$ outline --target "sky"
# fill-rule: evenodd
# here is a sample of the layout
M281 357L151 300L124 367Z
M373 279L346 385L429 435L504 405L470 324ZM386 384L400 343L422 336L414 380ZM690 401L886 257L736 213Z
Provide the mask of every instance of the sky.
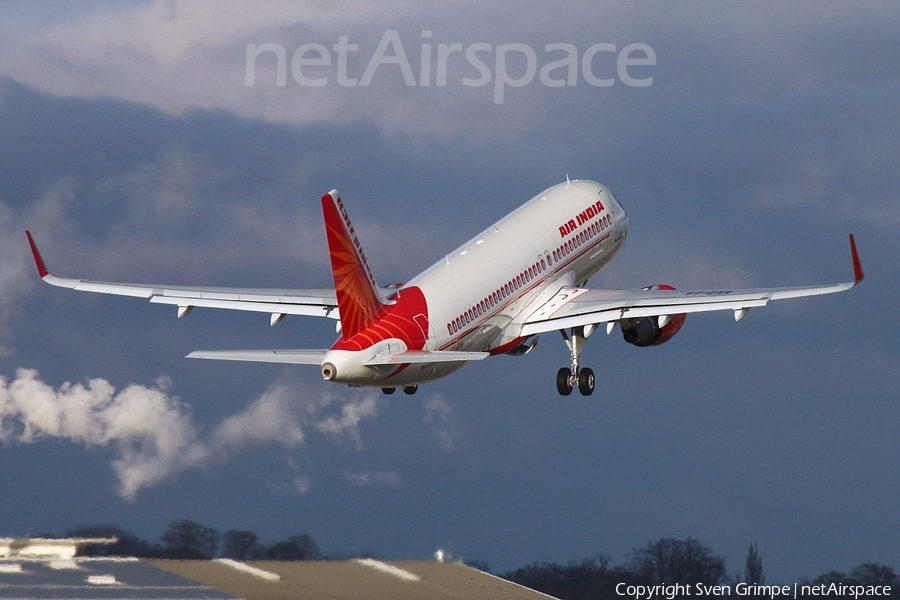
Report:
M604 553L618 564L651 539L695 537L727 560L728 572L741 575L749 545L757 542L768 583L789 582L873 560L900 569L900 437L896 262L900 245L900 111L900 8L893 2L456 2L76 2L0 2L0 479L0 536L22 536L111 522L153 540L175 519L193 519L211 527L253 529L269 542L306 532L328 553L373 552L384 558L430 558L439 547L502 572L537 560L565 562ZM567 176L608 184L629 213L629 240L617 258L589 282L596 287L745 287L833 283L853 277L846 234L855 233L867 278L850 293L776 303L735 323L730 313L692 315L676 338L660 348L636 348L601 333L591 339L581 359L598 374L594 396L557 396L554 373L569 360L561 336L547 334L526 357L492 357L407 396L326 384L312 367L183 360L194 349L325 348L335 340L334 322L293 316L270 328L267 315L198 309L178 320L173 307L57 289L39 282L23 231L30 228L54 274L110 281L276 287L328 287L331 279L317 199L337 187L380 283L406 281L491 223Z

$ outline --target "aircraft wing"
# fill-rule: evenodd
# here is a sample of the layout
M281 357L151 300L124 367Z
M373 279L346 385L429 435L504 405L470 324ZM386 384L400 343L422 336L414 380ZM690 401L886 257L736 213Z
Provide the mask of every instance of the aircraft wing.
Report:
M286 314L339 318L335 291L331 289L275 289L165 285L118 283L103 282L81 279L57 277L49 272L30 232L26 232L40 276L46 282L52 285L82 291L144 298L154 303L177 305L179 318L195 307L205 307L271 313L271 324L275 324Z
M616 321L623 319L645 317L663 317L686 313L726 310L732 310L736 320L740 320L750 308L765 306L771 301L792 298L829 294L848 290L863 280L864 274L858 257L854 239L851 233L850 241L855 281L821 286L789 287L753 289L723 289L680 291L658 290L613 290L574 288L562 288L556 295L525 319L521 335L527 336L549 331Z

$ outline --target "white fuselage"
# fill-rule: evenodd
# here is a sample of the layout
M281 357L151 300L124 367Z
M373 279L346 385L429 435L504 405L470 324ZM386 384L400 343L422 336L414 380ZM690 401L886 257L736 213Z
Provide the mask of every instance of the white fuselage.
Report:
M499 354L513 350L524 342L521 333L525 319L564 287L582 284L614 257L621 247L627 234L627 217L624 210L606 186L592 181L570 181L547 189L449 254L400 288L399 295L409 288L418 287L426 299L428 328L426 350L478 351ZM341 380L351 385L413 385L441 378L462 367L466 362L446 362L373 368L362 365L378 350L374 347L360 351L331 350L324 361L336 365ZM385 340L381 343L403 343L398 340Z

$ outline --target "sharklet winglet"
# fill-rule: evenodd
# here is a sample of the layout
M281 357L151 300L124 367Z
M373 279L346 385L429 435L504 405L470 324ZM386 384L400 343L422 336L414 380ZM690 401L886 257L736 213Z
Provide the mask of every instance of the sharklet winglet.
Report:
M855 283L859 283L863 280L865 275L857 251L854 234L849 234L849 238L851 249L851 254L854 272Z
M26 235L30 245L32 252L39 274L42 279L47 277L50 274L30 231L26 230Z

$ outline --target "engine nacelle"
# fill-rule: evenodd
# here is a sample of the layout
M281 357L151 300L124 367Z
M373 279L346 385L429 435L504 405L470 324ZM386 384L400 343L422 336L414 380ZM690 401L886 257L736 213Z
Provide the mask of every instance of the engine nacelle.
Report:
M642 317L622 320L619 322L625 341L630 344L641 347L658 346L668 341L682 328L687 314L681 313L662 317ZM647 290L657 290L674 291L674 287L663 284L643 288ZM660 318L664 324L660 327Z

